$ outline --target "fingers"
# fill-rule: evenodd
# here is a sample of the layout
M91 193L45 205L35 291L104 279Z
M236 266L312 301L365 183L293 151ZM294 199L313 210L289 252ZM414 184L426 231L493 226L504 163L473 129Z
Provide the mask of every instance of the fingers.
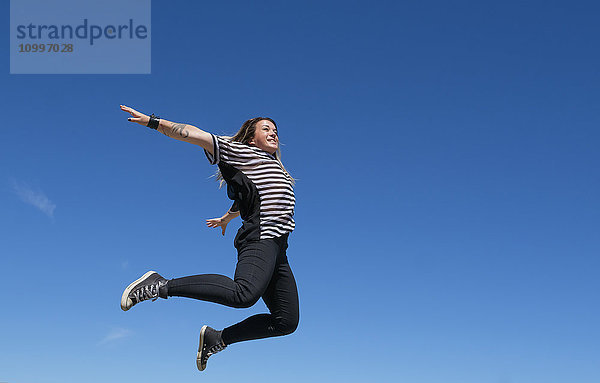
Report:
M130 113L135 112L137 113L138 112L134 109L130 107L124 105L120 105L121 110L125 111Z
M215 228L219 226L219 223L215 221L217 220L212 219L211 220L207 220L206 223L208 227Z
M222 231L222 235L225 236L226 228L227 224L223 224L223 223L220 219L216 218L218 219L207 219L206 221L206 225L211 228L214 228L221 227Z
M141 113L132 108L128 107L124 105L120 105L121 110L122 110L129 113L134 117L136 118L140 118L142 115ZM129 119L127 120L136 122L138 121L134 121L134 119Z
M136 111L132 108L128 107L124 105L120 105L120 109L133 115L133 114L138 111Z
M131 108L124 105L120 105L121 110L122 110L131 114L133 117L128 118L128 121L142 124L141 114L135 110Z

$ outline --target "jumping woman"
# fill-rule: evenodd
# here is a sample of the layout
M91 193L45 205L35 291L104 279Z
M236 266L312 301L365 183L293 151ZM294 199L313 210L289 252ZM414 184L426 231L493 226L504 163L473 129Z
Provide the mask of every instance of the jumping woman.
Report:
M238 259L233 280L223 275L209 274L189 276L167 280L154 271L149 271L128 286L121 296L121 307L125 312L141 301L178 296L212 302L236 308L247 308L253 306L261 297L271 313L254 315L238 323L218 331L205 325L201 329L196 365L201 372L205 369L209 357L235 342L285 335L296 331L299 319L299 307L296 283L286 257L287 240L295 225L293 217L295 204L293 185L294 181L281 162L277 126L271 118L259 117L247 120L233 137L216 136L191 125L171 122L152 115L148 116L121 104L121 109L132 116L127 120L155 129L169 137L202 147L210 163L218 166L218 179L227 184L227 196L235 202L223 217L207 220L207 227L221 227L223 235L229 221L239 215L244 221L233 242L238 254Z

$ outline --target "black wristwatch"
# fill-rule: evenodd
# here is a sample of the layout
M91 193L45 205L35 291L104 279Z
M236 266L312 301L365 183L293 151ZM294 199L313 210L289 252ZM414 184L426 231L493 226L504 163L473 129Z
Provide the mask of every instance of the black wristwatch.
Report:
M157 130L159 125L160 117L153 114L151 114L147 126L148 127L152 129Z

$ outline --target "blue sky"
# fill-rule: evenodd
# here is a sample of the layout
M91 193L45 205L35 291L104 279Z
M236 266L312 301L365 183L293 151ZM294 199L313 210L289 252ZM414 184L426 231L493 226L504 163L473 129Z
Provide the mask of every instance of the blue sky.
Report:
M91 382L161 380L192 382L204 375L212 381L288 381L451 383L599 382L600 342L598 295L600 183L599 101L598 5L593 2L526 1L322 2L231 2L216 4L178 0L152 3L152 75L9 75L8 1L2 2L6 34L0 44L6 56L0 63L3 133L0 143L0 262L4 287L0 333L0 381L11 383ZM169 278L200 273L233 274L236 254L232 244L240 220L232 222L224 239L217 230L205 228L205 219L219 216L230 206L223 189L219 190L202 150L127 122L119 103L218 134L233 134L244 120L262 114L278 121L285 165L296 178L296 227L287 252L301 292L301 326L289 337L236 344L212 359L203 374L194 369L198 332L203 323L219 329L265 309L264 303L243 311L181 298L143 304L123 313L118 303L123 287L151 268Z

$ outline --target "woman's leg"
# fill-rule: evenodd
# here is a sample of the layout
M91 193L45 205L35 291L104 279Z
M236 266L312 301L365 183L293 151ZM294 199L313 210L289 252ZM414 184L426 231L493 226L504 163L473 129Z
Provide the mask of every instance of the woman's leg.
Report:
M222 350L229 344L246 340L263 338L288 334L295 330L299 321L298 298L296 284L286 257L287 235L279 238L249 243L239 250L235 275L233 280L221 275L209 274L178 278L168 281L155 272L151 271L145 274L126 288L121 299L121 308L126 311L139 302L150 299L166 298L170 296L181 296L214 302L233 307L250 307L262 296L271 314L255 315L220 332L205 325L201 330L199 348L197 354L197 365L199 370L205 370L208 357Z
M238 252L238 262L233 280L223 275L207 274L184 277L170 280L167 284L167 296L176 296L192 298L221 304L232 307L241 308L249 307L255 304L266 291L275 268L280 245L274 240L262 240L255 242L249 243Z
M297 327L299 319L299 306L297 288L296 283L287 259L285 252L286 245L277 257L277 263L271 280L265 292L262 297L270 311L270 314L260 314L252 316L239 323L224 329L222 332L222 339L226 345L242 341L277 336L286 335L294 332Z

